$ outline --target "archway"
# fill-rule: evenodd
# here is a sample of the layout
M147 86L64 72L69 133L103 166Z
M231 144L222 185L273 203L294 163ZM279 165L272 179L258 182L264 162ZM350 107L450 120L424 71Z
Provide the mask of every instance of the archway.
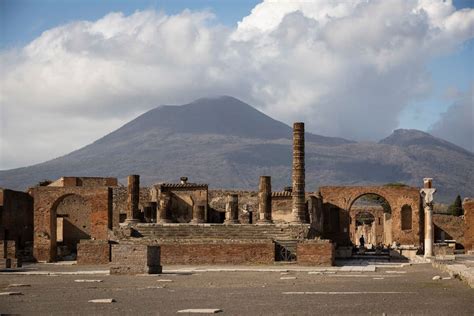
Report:
M390 245L392 241L392 221L391 216L392 211L390 205L386 199L380 195L372 193L365 193L356 198L349 209L350 221L350 239L353 244L359 246L361 236L364 236L365 246L370 249L382 245Z
M91 239L91 208L88 201L80 195L74 194L68 194L58 199L53 208L53 213L55 216L56 221L57 255L59 258L66 259L75 259L77 252L77 244L83 239Z

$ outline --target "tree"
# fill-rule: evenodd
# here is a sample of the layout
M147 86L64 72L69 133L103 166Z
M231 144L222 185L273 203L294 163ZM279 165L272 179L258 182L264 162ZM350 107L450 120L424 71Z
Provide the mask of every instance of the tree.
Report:
M448 208L448 214L456 216L460 216L463 215L462 202L460 195L457 195L456 199L455 200Z

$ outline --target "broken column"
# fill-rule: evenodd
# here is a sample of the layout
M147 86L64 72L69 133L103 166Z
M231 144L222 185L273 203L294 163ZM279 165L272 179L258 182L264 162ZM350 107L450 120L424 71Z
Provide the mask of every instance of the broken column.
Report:
M139 179L139 175L128 175L128 186L127 209L127 214L126 212L127 217L124 223L135 223L139 222L139 198L140 188Z
M259 201L259 218L256 224L268 224L272 223L272 216L271 193L271 176L261 176L259 183L259 191L258 195Z
M239 223L238 214L239 216L238 207L238 195L236 194L228 194L227 197L225 212L225 219L224 224L239 224Z
M159 210L157 210L157 218L156 222L159 223L167 223L171 222L171 221L168 214L169 212L169 208L171 197L169 192L161 192L159 196Z
M424 200L425 208L424 206L425 223L424 228L425 226L424 245L424 257L432 257L433 255L434 232L433 223L433 196L436 191L432 186L432 178L424 178L424 187L420 191L421 194Z
M295 122L293 128L293 156L292 179L292 216L293 218L291 222L297 224L306 223L306 215L305 192L305 168L304 145L304 123L300 122Z

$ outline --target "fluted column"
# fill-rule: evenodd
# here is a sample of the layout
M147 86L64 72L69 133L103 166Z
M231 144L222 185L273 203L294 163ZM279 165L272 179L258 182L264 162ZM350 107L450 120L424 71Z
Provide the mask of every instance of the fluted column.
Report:
M304 133L304 123L300 122L295 122L293 128L293 155L292 178L292 218L293 216L292 223L298 224L301 223L306 223L305 185L305 172Z
M268 224L272 223L272 216L271 193L271 176L261 176L259 183L259 191L258 195L259 201L259 218L256 224Z
M127 217L125 221L127 223L134 223L139 222L139 196L140 190L139 175L128 175L127 200Z
M239 224L239 223L238 214L239 216L238 207L238 195L236 194L229 194L227 196L225 218L224 224Z
M424 200L425 207L424 208L425 223L424 228L425 228L424 241L424 257L432 257L433 255L434 232L433 223L433 196L436 191L432 186L432 178L424 178L424 187L420 191L421 194Z

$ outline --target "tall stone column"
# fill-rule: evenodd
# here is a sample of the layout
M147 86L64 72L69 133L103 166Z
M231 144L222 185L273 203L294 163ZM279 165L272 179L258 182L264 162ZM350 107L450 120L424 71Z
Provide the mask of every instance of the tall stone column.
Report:
M227 196L225 218L224 224L239 224L239 223L238 214L239 216L238 207L238 195L236 194L229 194Z
M304 133L304 123L300 122L296 122L293 126L293 155L292 178L292 216L293 218L291 222L295 224L306 223L305 185L305 172Z
M203 205L198 205L194 204L193 207L192 214L192 218L191 223L195 224L204 223L206 222L205 217L205 206Z
M139 222L139 196L140 190L139 175L128 175L128 183L127 194L128 192L127 201L127 217L124 223L135 223Z
M421 194L424 200L425 207L424 208L425 222L424 229L425 227L424 242L424 257L432 257L433 255L434 232L433 223L433 196L436 191L432 186L432 178L424 178L424 187L420 191Z
M268 224L272 223L272 214L271 195L272 191L271 190L271 176L261 176L259 182L259 191L258 195L259 203L259 218L256 224Z
M159 197L159 208L157 211L157 223L167 223L171 222L168 215L169 211L169 207L171 198L169 193L167 192L160 192Z

